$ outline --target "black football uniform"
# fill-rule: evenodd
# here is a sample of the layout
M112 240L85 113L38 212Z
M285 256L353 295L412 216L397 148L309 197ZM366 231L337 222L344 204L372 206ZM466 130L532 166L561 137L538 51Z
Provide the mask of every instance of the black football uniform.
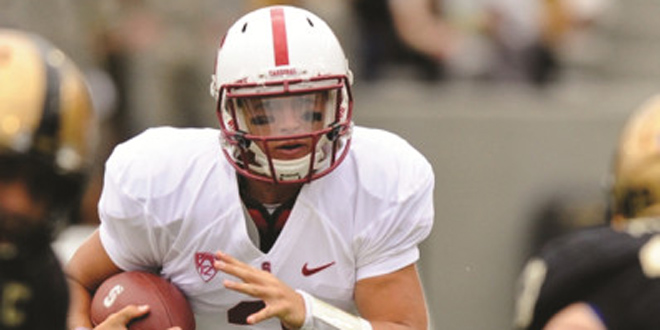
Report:
M546 244L537 257L529 260L521 276L521 289L517 297L516 306L515 327L521 329L542 329L552 316L563 308L575 302L585 302L590 305L608 329L660 329L660 237L660 223L658 219L641 219L630 225L627 231L616 231L607 226L592 228L578 231L553 240Z
M66 330L66 319L69 301L67 283L59 261L51 248L46 248L27 256L22 256L11 258L0 258L0 330Z

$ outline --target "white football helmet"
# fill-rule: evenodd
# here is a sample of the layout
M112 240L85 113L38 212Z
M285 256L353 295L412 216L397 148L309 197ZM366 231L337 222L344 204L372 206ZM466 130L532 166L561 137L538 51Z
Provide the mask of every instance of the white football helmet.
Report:
M211 93L217 101L217 113L220 123L222 146L227 158L241 175L273 183L293 183L308 182L327 174L339 165L348 152L352 125L352 97L350 89L352 75L342 48L333 32L323 20L306 10L289 6L272 6L253 11L239 19L226 33L218 50L211 86Z

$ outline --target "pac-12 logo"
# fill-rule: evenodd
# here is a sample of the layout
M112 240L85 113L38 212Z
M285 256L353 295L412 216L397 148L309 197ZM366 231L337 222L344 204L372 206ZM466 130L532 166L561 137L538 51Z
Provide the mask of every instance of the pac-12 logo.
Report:
M217 271L214 267L213 263L215 259L212 253L206 252L196 252L195 255L195 263L197 271L200 276L205 282L209 282L216 275Z
M107 308L110 308L114 303L119 295L124 291L124 287L120 284L117 284L110 290L106 296L103 301L103 305Z

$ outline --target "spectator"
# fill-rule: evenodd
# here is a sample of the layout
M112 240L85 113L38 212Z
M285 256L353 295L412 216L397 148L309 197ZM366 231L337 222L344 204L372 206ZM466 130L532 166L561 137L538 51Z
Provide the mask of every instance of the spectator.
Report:
M415 69L417 77L425 81L436 81L444 77L444 60L450 54L455 37L451 27L442 18L441 13L435 1L427 0L353 0L352 5L355 12L360 33L358 48L361 69L358 76L369 81L381 78L388 64L404 65L409 64Z

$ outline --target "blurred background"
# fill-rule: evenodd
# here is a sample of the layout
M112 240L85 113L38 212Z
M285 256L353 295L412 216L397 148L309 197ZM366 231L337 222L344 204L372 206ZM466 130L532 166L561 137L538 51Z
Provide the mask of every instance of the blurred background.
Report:
M334 29L345 48L355 74L355 120L358 125L386 128L403 136L426 155L434 167L437 180L435 193L436 223L430 238L423 245L420 266L434 329L486 330L511 328L516 279L524 261L550 236L582 226L601 223L606 213L608 177L613 148L626 116L660 88L660 2L651 0L388 0L301 1L175 0L0 0L0 26L19 27L39 33L53 41L81 65L89 79L103 124L96 173L77 220L83 237L96 223L95 205L104 161L113 146L148 127L158 125L216 127L214 103L208 92L215 50L225 29L246 11L267 3L290 3L305 7L323 17ZM58 244L65 259L76 244L76 234L66 233Z

